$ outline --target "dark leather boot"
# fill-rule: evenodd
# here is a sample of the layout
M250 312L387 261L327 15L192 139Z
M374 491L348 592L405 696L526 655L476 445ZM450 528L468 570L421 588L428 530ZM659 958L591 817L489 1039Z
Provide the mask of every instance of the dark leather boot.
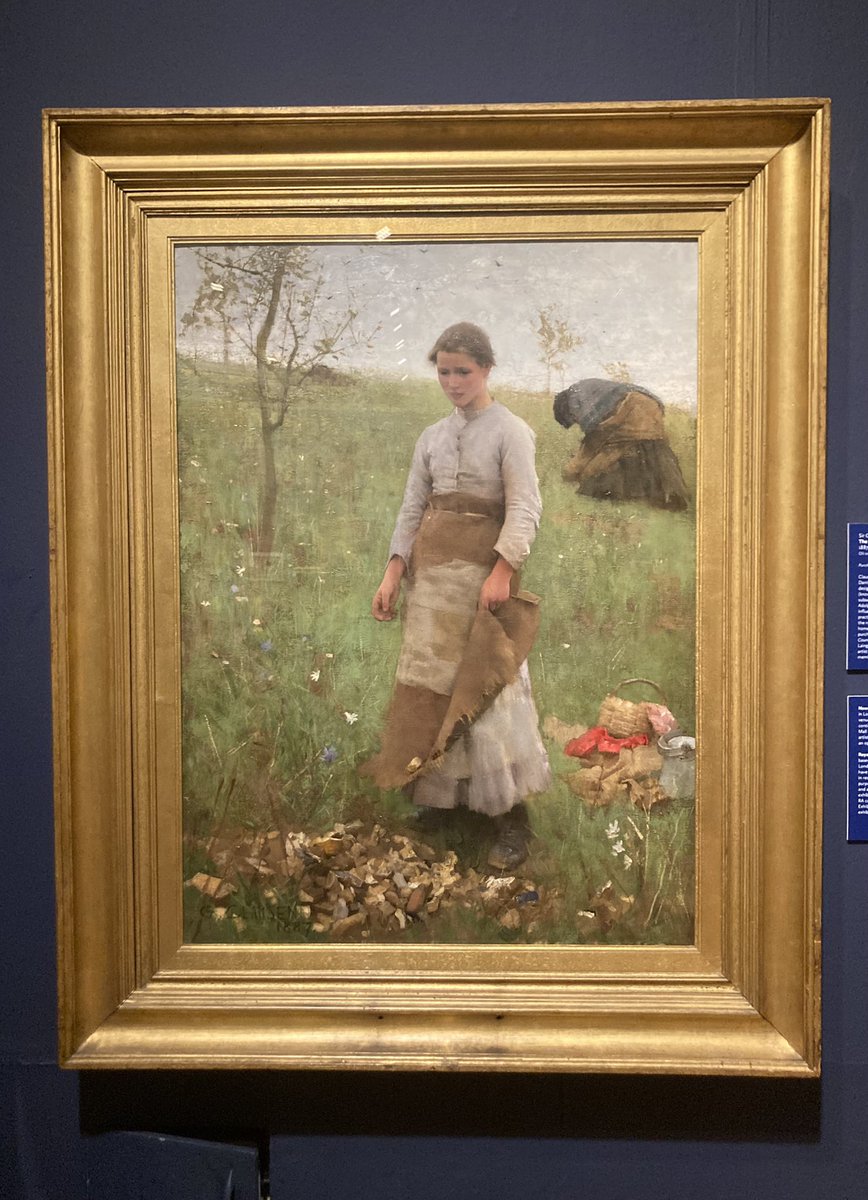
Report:
M523 863L528 858L528 849L531 833L527 810L523 803L519 803L508 812L494 819L496 828L496 837L488 858L488 865L503 871L511 871Z

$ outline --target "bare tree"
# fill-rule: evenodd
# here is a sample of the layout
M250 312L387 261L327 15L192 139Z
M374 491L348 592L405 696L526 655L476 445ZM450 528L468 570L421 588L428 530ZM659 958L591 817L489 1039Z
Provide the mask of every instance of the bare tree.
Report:
M278 244L201 247L195 251L202 279L192 306L181 318L182 331L190 338L197 327L218 331L222 341L224 363L229 363L233 347L255 364L255 383L260 419L263 475L254 545L265 563L273 550L276 530L278 483L275 456L275 436L282 427L296 391L318 365L338 358L341 350L361 339L355 324L359 315L348 289L337 309L325 294L326 282L323 269L308 246Z
M622 360L616 360L603 364L603 369L607 377L615 382L628 383L633 382L630 369L626 361Z
M539 348L540 358L546 370L546 390L550 392L552 388L552 374L557 371L562 377L566 366L566 356L584 343L584 337L570 330L569 323L558 311L553 303L539 310L537 323L533 325Z

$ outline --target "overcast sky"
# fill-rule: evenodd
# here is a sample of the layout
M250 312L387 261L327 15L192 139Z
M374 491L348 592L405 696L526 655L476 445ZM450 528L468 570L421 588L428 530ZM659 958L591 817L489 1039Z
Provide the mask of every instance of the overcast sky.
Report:
M498 366L491 380L539 391L546 389L546 375L533 329L541 309L552 304L584 343L570 354L563 377L553 380L553 391L584 377L606 376L605 364L625 361L632 380L656 391L664 401L695 408L697 367L697 251L695 242L634 241L441 243L414 245L387 242L359 245L313 245L308 248L322 265L331 302L339 312L351 291L366 329L380 326L371 348L351 348L336 365L389 373L398 377L431 375L427 354L442 329L458 320L472 320L489 332ZM202 278L193 247L176 250L176 314L178 321L190 305ZM210 350L219 351L217 335Z

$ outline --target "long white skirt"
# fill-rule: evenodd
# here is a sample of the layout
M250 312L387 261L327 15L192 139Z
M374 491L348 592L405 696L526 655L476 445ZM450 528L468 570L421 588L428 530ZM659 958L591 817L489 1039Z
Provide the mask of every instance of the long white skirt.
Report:
M504 814L529 795L545 791L551 784L551 771L539 731L538 717L532 694L529 672L525 661L514 682L503 689L486 712L474 722L444 756L441 766L419 779L413 786L413 800L417 805L449 810L463 803L471 810L493 816Z

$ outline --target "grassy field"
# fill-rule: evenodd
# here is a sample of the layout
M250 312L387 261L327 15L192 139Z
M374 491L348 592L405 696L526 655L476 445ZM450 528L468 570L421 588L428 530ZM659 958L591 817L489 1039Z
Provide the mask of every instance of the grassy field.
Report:
M400 623L378 624L369 615L371 597L380 577L414 442L423 427L447 413L437 382L404 382L345 377L300 388L278 440L279 525L275 552L267 565L256 560L251 532L256 520L260 443L253 373L243 366L180 362L178 379L180 468L186 876L226 877L227 867L214 859L214 846L273 830L323 834L343 821L408 833L409 802L399 793L382 793L357 775L356 764L374 752L397 661ZM594 724L602 697L626 677L643 676L658 682L685 731L694 730L694 516L583 499L559 475L579 436L555 424L549 397L494 389L497 397L535 428L544 520L522 583L543 597L542 629L529 661L541 721ZM555 781L549 793L531 802L535 842L521 879L541 897L536 921L511 927L462 905L401 931L401 939L641 943L692 941L694 825L692 800L664 803L647 812L627 802L592 808L571 791L565 780L580 765L547 740ZM188 939L202 941L288 941L326 938L313 930L290 880L277 888L256 875L237 879L231 897L216 906L193 887L185 888ZM484 872L487 844L478 823L468 816L448 836L462 868ZM666 415L669 434L688 481L695 475L695 421L673 409Z

